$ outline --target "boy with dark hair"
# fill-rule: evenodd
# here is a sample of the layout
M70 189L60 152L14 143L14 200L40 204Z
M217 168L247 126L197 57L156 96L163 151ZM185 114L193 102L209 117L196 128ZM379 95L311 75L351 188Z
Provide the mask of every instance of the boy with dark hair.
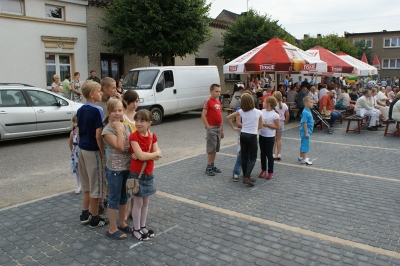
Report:
M302 113L302 117L300 123L300 134L301 140L300 153L300 157L297 159L303 163L301 164L312 165L312 162L306 156L309 150L310 146L310 135L312 134L314 126L314 121L310 110L313 106L313 100L310 96L305 96L303 99L304 108Z
M215 173L221 173L221 170L214 165L216 154L216 152L219 152L221 139L224 137L224 131L222 117L222 106L219 97L221 93L221 86L217 84L212 84L210 88L210 98L205 101L204 103L201 117L206 129L206 137L207 165L205 173L210 176L215 176Z
M82 213L80 217L81 224L89 224L90 228L102 227L108 224L108 220L100 217L98 213L98 205L99 201L104 195L105 181L102 173L103 169L102 159L105 155L104 150L104 146L101 134L103 129L103 124L104 114L102 108L95 105L95 102L101 100L102 94L99 83L92 81L85 81L82 85L82 93L88 102L77 110L79 142L79 151L78 156L79 160L78 167L83 193L84 191ZM89 205L90 205L92 213L89 212Z

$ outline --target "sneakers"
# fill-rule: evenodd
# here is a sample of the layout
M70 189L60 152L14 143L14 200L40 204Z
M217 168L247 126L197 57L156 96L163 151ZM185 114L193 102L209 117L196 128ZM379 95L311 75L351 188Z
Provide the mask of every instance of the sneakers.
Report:
M310 165L314 164L308 159L310 158L306 158L302 160L302 164Z
M258 176L260 178L265 178L266 176L266 171L262 170Z
M250 176L248 179L253 183L257 181Z
M79 187L75 189L74 193L76 194L80 194L82 189Z
M205 174L207 174L209 176L215 176L215 173L212 168L206 168Z
M89 215L83 216L85 215L80 215L80 220L81 224L85 225L86 224L87 224L91 221L92 217L91 213L87 214Z
M303 160L303 158L302 157L298 157L298 161L302 162Z
M274 177L273 173L268 173L268 176L265 178L269 179L272 179Z
M222 173L220 169L214 166L212 169L214 172L215 173Z
M243 180L243 184L246 184L250 186L254 186L254 185L251 178L244 178Z
M93 228L102 227L108 224L109 223L108 219L102 218L99 216L95 216L97 217L92 217L92 219L90 221L89 227L93 229Z
M232 180L233 178L233 182L238 182L239 180L239 176L237 175L233 175Z

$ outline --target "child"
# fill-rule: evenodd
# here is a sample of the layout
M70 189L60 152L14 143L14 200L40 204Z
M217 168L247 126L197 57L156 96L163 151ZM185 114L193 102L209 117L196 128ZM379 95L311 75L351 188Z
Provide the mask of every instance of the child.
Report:
M312 134L314 126L314 121L310 110L313 106L313 101L311 97L307 96L303 98L304 109L302 113L302 117L300 123L300 133L301 141L300 152L300 156L298 159L302 164L311 165L312 165L312 162L306 157L306 153L308 153L310 145L310 135Z
M242 128L241 118L242 117L238 116L236 118L236 126L237 126L239 130L236 132L238 132L237 143L237 157L233 171L233 175L232 177L234 182L238 182L240 173L242 171L241 158L240 139L241 128ZM242 107L237 107L236 111L239 111L241 108Z
M242 126L240 138L241 154L241 158L243 174L243 183L253 187L255 179L251 178L251 173L254 167L257 157L257 137L258 129L261 129L262 125L262 121L261 117L262 113L260 110L255 109L254 101L251 95L246 93L242 95L241 100L241 107L242 109L227 116L229 124L233 130L237 131L241 130L238 128L233 126L232 118L240 115L242 119Z
M108 224L108 220L100 217L98 213L98 203L104 196L105 181L102 173L103 169L102 159L105 155L103 143L101 135L103 128L103 122L104 114L102 108L95 105L96 101L100 101L102 96L99 83L92 81L85 81L82 85L82 93L88 102L77 110L79 143L78 160L79 158L78 169L84 195L83 200L82 213L80 217L81 224L86 224L90 223L89 228L101 227ZM90 204L92 213L89 212L89 204Z
M274 97L266 97L263 103L262 118L263 122L262 127L260 131L259 138L259 142L261 153L261 171L258 178L262 178L273 179L273 170L274 164L273 153L273 149L275 141L275 131L280 128L279 114L273 109L278 105ZM268 158L268 176L266 176L266 158Z
M207 144L206 142L207 158L207 165L205 173L210 176L215 176L215 173L221 173L221 170L214 165L216 156L216 152L219 152L221 139L224 138L224 130L222 120L222 106L219 98L221 91L221 86L217 84L212 84L210 88L210 98L204 102L201 118L205 126L206 132L206 136Z
M78 165L78 142L77 121L77 117L75 114L72 120L74 129L71 131L69 141L69 147L71 152L70 173L72 174L76 174L76 178L77 188L76 188L74 193L76 194L80 194L82 189L81 188L81 184L79 176Z
M130 166L129 138L131 131L129 125L123 124L122 121L124 113L123 112L123 103L118 99L109 99L107 106L108 114L103 121L103 122L107 124L102 131L102 136L108 151L107 158L107 162L105 170L109 191L108 205L107 210L110 226L106 234L106 236L119 240L127 239L126 233L132 233L132 229L125 223L126 215L126 206L128 199L126 189L126 180L128 179ZM116 218L117 208L119 213L119 225L117 228Z
M280 124L280 128L276 130L275 141L274 147L273 154L274 159L279 160L281 160L281 151L282 143L281 141L282 133L284 130L284 125L288 122L289 116L288 106L284 103L282 103L282 93L278 91L273 94L273 95L277 101L278 105L274 109L278 111L279 115ZM276 150L276 154L275 156L275 152Z
M140 189L137 194L133 195L134 203L132 210L132 214L134 223L134 230L131 234L140 241L147 240L155 236L154 231L146 229L146 220L150 195L154 194L156 190L154 183L153 169L154 167L154 160L161 158L161 151L158 147L157 137L154 133L150 133L149 127L152 123L152 114L147 110L143 109L136 112L134 119L137 130L129 136L130 145L130 149L132 156L130 167L130 174L129 178L138 178L140 172L146 160L147 163L139 180Z
M124 94L123 98L123 102L125 110L124 109L123 123L129 125L132 133L136 131L136 128L134 120L134 116L135 116L139 101L139 96L137 92L133 90L129 90ZM127 210L130 210L132 209L134 203L133 198L130 200L130 204L131 208L129 208L129 202L127 205ZM127 211L127 214L126 221L128 218L128 216L132 216L131 212Z

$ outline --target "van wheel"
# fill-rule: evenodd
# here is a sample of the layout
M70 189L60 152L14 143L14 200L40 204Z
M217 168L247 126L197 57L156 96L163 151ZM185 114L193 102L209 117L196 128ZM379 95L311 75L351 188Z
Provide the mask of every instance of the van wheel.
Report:
M159 108L155 107L150 110L150 111L152 115L153 123L153 125L157 125L161 123L162 119L162 112Z

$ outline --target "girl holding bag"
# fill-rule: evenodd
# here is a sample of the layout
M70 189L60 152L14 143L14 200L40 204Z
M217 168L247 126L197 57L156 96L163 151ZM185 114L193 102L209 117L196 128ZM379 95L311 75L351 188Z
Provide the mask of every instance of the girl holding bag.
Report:
M139 191L133 195L134 205L132 209L132 213L134 224L134 230L131 234L140 241L145 241L155 236L155 231L146 229L146 222L150 195L153 195L156 191L154 183L153 168L154 170L154 160L158 160L162 156L161 151L158 147L157 138L155 134L150 132L149 128L152 123L152 114L147 110L144 109L137 111L134 117L136 129L138 129L130 135L129 139L132 156L130 167L130 179L138 179L139 187Z

